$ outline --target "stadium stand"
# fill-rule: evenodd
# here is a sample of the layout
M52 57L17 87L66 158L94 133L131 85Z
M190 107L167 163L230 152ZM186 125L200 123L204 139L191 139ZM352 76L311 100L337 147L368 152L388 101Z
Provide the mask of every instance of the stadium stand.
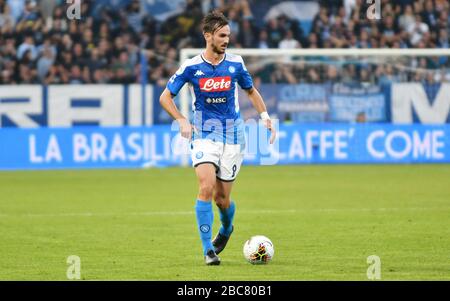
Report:
M200 26L201 17L212 8L219 8L229 19L232 32L230 47L245 48L449 48L450 18L450 6L447 0L410 0L382 1L382 20L371 20L362 17L364 1L357 0L309 1L295 1L300 6L287 6L285 1L227 0L205 1L196 0L174 1L185 5L183 10L163 8L164 0L150 10L138 0L96 1L81 0L81 20L67 18L66 12L69 4L61 0L0 0L0 84L29 84L132 83L141 82L140 62L140 49L144 50L148 67L148 83L163 85L178 67L179 50L186 47L199 48L204 46ZM447 59L439 61L424 60L414 60L414 71L398 70L389 65L369 64L365 66L355 66L351 64L338 69L335 64L309 65L305 67L302 63L272 64L252 67L259 72L257 80L270 83L325 82L336 77L346 78L350 81L392 81L404 79L433 82L450 81L450 63ZM307 12L316 12L300 18L301 11L294 11L300 7L308 7ZM436 70L433 74L421 72L421 68ZM166 14L158 13L158 8L166 9Z

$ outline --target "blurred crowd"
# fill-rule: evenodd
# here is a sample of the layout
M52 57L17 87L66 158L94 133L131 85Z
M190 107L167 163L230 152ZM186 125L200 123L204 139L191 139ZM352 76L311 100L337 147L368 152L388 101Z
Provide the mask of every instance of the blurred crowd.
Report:
M229 19L232 33L229 47L248 48L449 48L450 18L449 0L381 0L381 20L366 18L366 0L341 0L319 1L320 7L318 14L312 17L311 31L306 32L298 20L282 15L263 21L255 17L254 11L258 4L257 0L188 0L185 11L161 22L148 14L142 13L139 0L130 0L124 9L114 10L107 6L95 6L95 1L81 0L80 19L69 20L66 13L69 4L62 0L0 0L0 84L24 84L137 83L141 81L141 54L145 55L147 70L146 77L149 82L164 85L166 81L178 68L179 50L186 47L200 48L205 47L200 25L203 15L213 8L219 8ZM254 80L273 83L321 82L334 79L368 81L391 80L405 80L450 81L448 58L419 58L401 65L372 63L343 65L336 62L313 62L295 59L288 62L268 64L257 64L254 59L249 59L249 65L256 75Z

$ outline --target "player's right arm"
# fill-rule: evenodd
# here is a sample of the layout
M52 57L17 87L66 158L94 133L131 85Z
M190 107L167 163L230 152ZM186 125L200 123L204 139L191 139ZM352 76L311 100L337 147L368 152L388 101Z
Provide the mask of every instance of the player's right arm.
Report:
M183 116L176 106L171 93L167 87L163 92L160 97L160 103L163 108L173 119L177 121L180 127L180 132L182 137L189 139L191 139L193 127L187 119L187 118Z
M186 68L188 64L186 61L169 80L165 89L160 97L160 103L163 108L173 119L177 121L180 127L180 132L183 138L191 139L194 128L190 123L186 117L181 114L176 105L173 99L179 92L185 83L189 82L190 76Z

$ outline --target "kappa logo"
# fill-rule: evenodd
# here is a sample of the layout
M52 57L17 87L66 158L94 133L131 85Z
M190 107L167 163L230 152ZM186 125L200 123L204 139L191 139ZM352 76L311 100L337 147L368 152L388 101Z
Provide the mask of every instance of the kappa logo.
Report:
M200 88L201 91L206 92L214 92L229 91L231 88L231 78L230 76L226 76L224 77L204 78L200 78L199 82Z
M196 76L200 76L205 75L201 70L197 70L195 74L193 75Z

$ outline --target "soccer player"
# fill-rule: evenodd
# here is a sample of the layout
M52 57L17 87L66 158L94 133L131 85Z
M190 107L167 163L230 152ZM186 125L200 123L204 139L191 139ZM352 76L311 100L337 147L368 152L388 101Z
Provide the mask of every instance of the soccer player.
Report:
M239 172L243 158L243 152L245 145L243 121L240 117L237 89L237 84L246 91L252 104L259 114L265 125L271 132L270 143L274 142L277 133L273 127L264 102L260 94L253 86L252 79L244 64L242 57L225 52L229 43L230 35L230 29L227 18L217 10L207 14L203 20L203 34L206 41L206 48L203 53L185 61L178 70L170 79L160 98L161 105L179 124L181 136L191 140L191 156L199 185L199 189L195 208L198 228L202 244L205 261L207 265L220 265L220 258L216 255L223 251L234 229L233 222L235 211L235 204L230 197L233 183ZM178 110L173 100L185 83L189 85L193 98L192 109L193 113L192 122L188 121ZM211 242L213 218L212 198L219 209L221 226L215 238Z

